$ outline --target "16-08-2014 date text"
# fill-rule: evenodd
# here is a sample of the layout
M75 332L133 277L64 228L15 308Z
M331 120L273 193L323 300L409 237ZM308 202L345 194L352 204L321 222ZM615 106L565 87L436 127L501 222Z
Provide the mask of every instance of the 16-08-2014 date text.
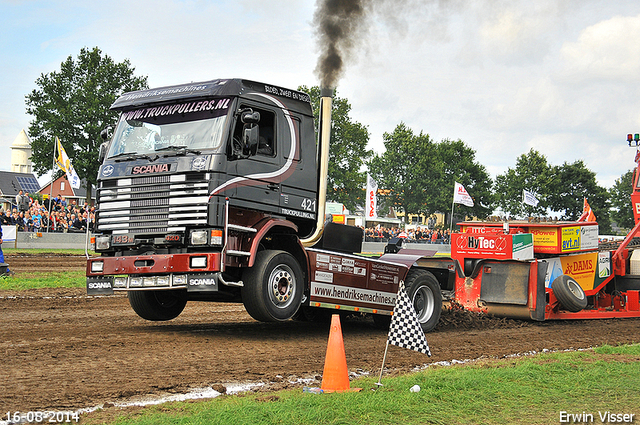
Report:
M5 421L9 424L34 423L77 423L79 420L79 416L77 412L69 411L30 411L26 412L12 411L7 411L0 420L1 421Z

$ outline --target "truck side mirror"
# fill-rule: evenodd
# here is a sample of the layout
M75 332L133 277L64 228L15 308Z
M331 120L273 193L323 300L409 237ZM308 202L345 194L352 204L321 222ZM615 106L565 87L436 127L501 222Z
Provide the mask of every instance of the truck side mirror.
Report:
M106 155L110 145L110 139L112 135L113 125L109 125L103 129L100 134L101 138L106 141L102 143L99 149L99 153L98 157L99 163L102 163Z
M251 156L256 154L258 146L259 138L259 126L256 124L244 124L243 131L243 154L246 156Z
M101 131L100 135L102 139L106 141L107 140L111 137L111 133L113 129L113 126L109 125Z
M260 113L256 111L253 111L249 109L248 111L243 111L241 117L241 121L246 124L257 124L260 120Z
M110 145L110 143L109 141L105 141L100 145L98 159L100 164L101 163L103 162L105 158Z

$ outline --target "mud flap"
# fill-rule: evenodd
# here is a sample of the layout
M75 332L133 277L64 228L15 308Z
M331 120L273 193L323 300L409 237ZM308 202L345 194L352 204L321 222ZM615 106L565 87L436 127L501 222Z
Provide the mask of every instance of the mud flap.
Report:
M113 295L113 277L107 276L102 277L87 277L87 295Z
M187 292L216 292L219 290L217 274L215 273L202 273L198 274L192 274L188 275L187 280Z

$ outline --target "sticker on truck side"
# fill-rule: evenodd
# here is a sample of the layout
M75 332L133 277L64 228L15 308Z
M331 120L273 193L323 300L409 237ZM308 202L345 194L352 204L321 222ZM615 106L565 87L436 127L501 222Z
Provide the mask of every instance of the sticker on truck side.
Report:
M397 294L360 288L346 287L332 284L328 284L312 281L311 284L311 300L320 299L332 300L339 303L346 302L352 302L365 303L375 305L381 305L393 308L395 305Z

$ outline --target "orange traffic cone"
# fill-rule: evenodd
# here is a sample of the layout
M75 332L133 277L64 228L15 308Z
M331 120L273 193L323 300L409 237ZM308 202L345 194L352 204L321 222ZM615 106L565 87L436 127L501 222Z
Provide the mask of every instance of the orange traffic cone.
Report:
M325 392L333 392L356 391L362 390L358 388L351 389L350 386L346 358L341 328L339 315L335 314L332 316L330 332L326 354L321 389Z

